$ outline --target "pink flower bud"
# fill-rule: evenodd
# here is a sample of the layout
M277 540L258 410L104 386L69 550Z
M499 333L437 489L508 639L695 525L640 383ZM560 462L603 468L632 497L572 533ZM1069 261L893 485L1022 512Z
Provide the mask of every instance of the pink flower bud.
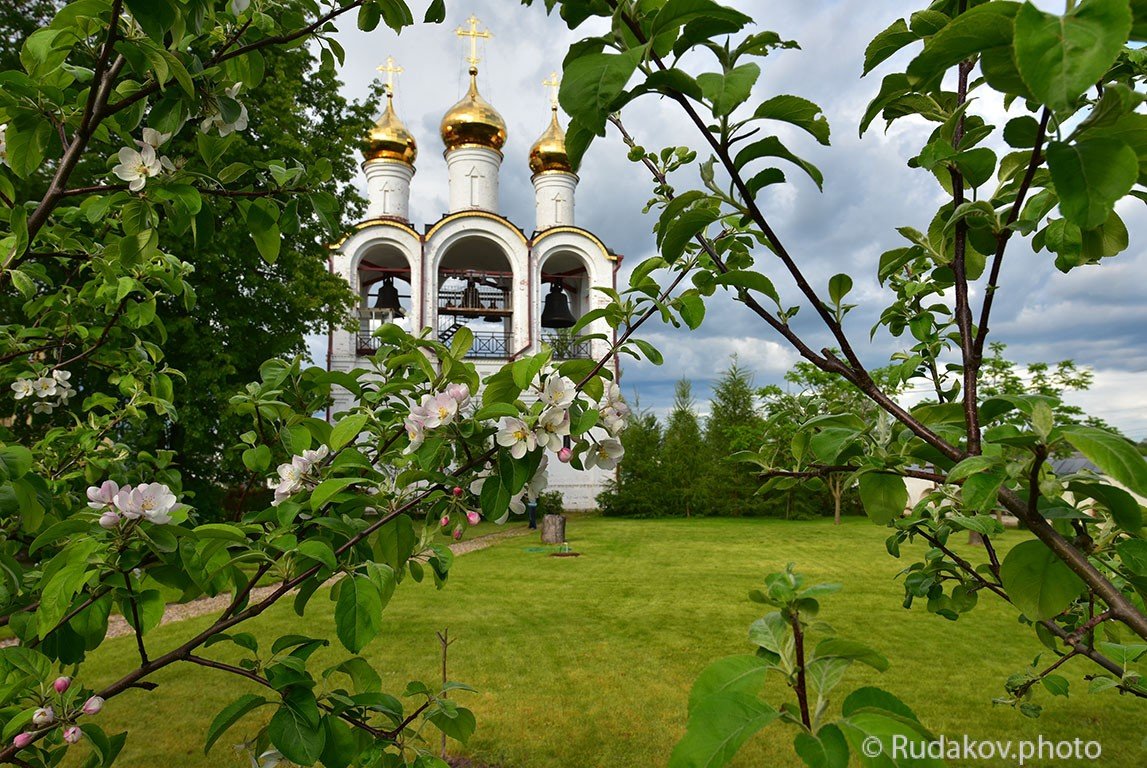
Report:
M455 486L452 490L453 497L460 497L463 493L463 489L459 486Z
M22 732L15 736L13 740L13 745L18 749L24 749L34 742L34 734L27 732Z
M452 535L455 540L461 540L463 533L463 529L461 525L457 525L453 530Z
M50 706L37 709L33 715L32 722L37 726L45 726L51 724L55 719L54 709Z
M82 705L82 712L87 715L94 715L100 712L104 704L104 699L98 696L92 696Z
M558 458L560 462L565 463L569 463L572 457L572 449L568 447L562 447L558 452Z
M63 734L64 741L69 744L74 744L78 742L82 735L81 729L77 726L73 725L64 729Z
M65 676L60 676L53 683L53 687L57 693L62 694L70 688L71 680Z
M450 526L450 518L448 515L444 515L440 521L440 525L444 528Z
M474 511L468 511L466 515L468 521L470 525L476 525L480 522L481 518L478 512Z
M106 529L111 529L116 528L119 524L120 518L117 512L109 509L102 513L98 521L100 526Z

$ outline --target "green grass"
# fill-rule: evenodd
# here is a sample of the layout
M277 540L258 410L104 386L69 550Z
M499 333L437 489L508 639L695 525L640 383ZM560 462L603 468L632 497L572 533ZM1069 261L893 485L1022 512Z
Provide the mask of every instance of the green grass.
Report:
M889 672L852 671L841 690L872 683L897 693L937 733L981 739L1097 739L1103 744L1102 766L1143 765L1147 757L1141 746L1144 704L1113 695L1089 696L1081 676L1089 667L1069 664L1070 699L1041 697L1048 710L1037 721L991 703L1008 674L1022 670L1040 650L1030 630L1018 624L1013 611L986 597L971 615L953 623L919 610L904 611L896 573L903 564L883 553L885 530L858 519L836 528L828 521L800 522L712 519L649 521L580 518L571 520L567 535L581 558L552 558L525 550L536 543L532 536L516 537L458 559L446 590L404 582L385 613L383 634L365 651L384 673L385 685L398 692L409 679L436 679L439 661L435 630L450 628L450 677L474 685L480 693L458 695L477 715L479 729L467 748L453 743L451 750L508 768L662 766L683 731L689 687L702 668L721 655L748 652L747 627L762 611L745 597L766 574L792 562L812 580L844 582L845 590L824 600L821 614L842 636L866 640L893 660ZM242 764L230 747L244 732L239 726L204 759L202 735L217 710L252 686L209 670L181 665L158 676L155 693L133 692L111 701L101 717L106 727L132 727L122 765L195 767ZM262 638L290 632L325 633L332 625L331 603L317 595L303 621L284 605L251 625ZM734 766L799 766L791 750L793 728L773 724L748 745ZM133 662L132 639L110 641L94 655L85 683L98 684ZM166 648L209 622L203 618L161 628L148 638L153 649ZM787 693L776 679L768 687L768 699L777 703ZM1004 547L1023 540L1026 533L1008 532ZM331 648L325 658L340 658L342 649Z

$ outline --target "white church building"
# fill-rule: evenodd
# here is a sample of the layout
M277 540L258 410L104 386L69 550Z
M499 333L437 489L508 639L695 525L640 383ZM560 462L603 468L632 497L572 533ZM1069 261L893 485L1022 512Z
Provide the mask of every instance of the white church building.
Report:
M548 344L556 360L603 357L609 346L605 340L581 340L568 332L578 316L609 301L591 286L614 287L620 259L595 236L575 224L575 196L578 178L570 166L555 98L548 126L525 157L510 160L529 163L535 195L535 219L531 235L500 213L499 176L507 134L505 120L479 93L476 49L477 21L470 19L470 29L457 32L471 38L468 93L447 110L439 126L449 177L449 210L420 231L410 217L410 192L416 169L417 142L394 111L393 89L388 87L386 110L371 131L364 150L368 200L366 216L333 252L332 269L345 278L359 298L356 330L333 330L329 357L332 370L362 368L379 343L371 334L381 323L394 321L413 331L429 327L439 340L446 341L462 326L470 327L475 339L469 355L482 379L521 356L535 354ZM590 509L612 473L597 469L581 472L551 459L549 466L550 489L562 492L567 509ZM597 319L583 333L610 334L609 326ZM345 399L335 402L335 413L352 404Z

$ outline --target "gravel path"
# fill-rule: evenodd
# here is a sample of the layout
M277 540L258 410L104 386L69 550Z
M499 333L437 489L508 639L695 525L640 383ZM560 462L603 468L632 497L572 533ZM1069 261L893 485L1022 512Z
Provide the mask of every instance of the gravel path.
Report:
M167 624L222 611L229 605L231 597L228 593L180 604L167 604L160 624ZM522 536L531 532L529 528L520 528L491 534L449 545L455 556L460 556L489 547L504 539ZM109 618L107 638L114 638L131 634L132 630L122 616L114 615ZM257 601L277 589L277 585L269 585L252 590L251 601ZM16 644L14 639L0 641L0 647Z

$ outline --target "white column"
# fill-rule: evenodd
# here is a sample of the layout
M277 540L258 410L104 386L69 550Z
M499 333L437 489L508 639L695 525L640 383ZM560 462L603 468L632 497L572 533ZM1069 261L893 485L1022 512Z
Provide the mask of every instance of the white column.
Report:
M575 194L578 179L576 175L562 171L544 171L533 176L532 180L535 190L536 212L536 232L557 226L574 226Z
M414 167L398 160L376 159L365 162L363 168L367 181L368 206L365 215L368 219L384 217L394 217L409 222L409 205L411 180L414 174Z
M484 147L470 146L448 151L445 156L448 167L450 199L450 213L466 210L479 209L494 212L499 211L499 172L503 154L496 150Z

